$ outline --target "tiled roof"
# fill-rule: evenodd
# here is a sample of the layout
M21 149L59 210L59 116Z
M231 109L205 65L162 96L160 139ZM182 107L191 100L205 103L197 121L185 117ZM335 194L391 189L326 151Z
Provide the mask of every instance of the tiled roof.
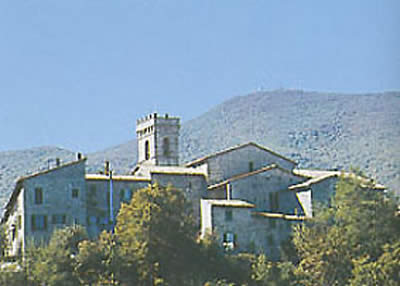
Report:
M164 166L144 165L140 165L134 169L133 174L134 175L138 177L144 177L151 178L151 173L158 174L179 175L190 175L207 176L206 172L200 169L196 168L191 168L179 166Z
M190 166L196 165L203 162L210 158L218 156L235 150L249 146L253 146L268 152L278 157L294 164L296 164L296 162L273 151L267 148L257 144L253 142L247 142L249 143L241 144L237 145L211 154L197 159L192 161L185 164L188 167L192 167Z
M113 175L112 178L115 181L143 181L147 182L151 180L150 179L143 177L134 176L130 175ZM85 179L90 181L103 180L110 180L110 176L109 175L99 174L86 174L85 177Z
M252 215L257 216L259 216L269 218L276 218L288 220L304 220L308 219L308 217L295 215L289 214L276 213L264 212L253 212Z
M302 183L290 186L288 190L308 189L312 185L333 177L338 177L342 176L346 178L355 178L361 181L363 187L367 187L368 184L372 182L371 179L359 176L353 173L340 171L331 171L309 170L294 170L293 172L298 175L304 176L310 179ZM375 182L373 182L373 188L377 190L384 190L385 186L382 185Z
M202 199L202 202L206 202L213 206L224 207L234 207L249 208L253 208L256 206L255 205L246 201L234 199L235 200L217 199Z
M208 190L210 190L216 189L231 182L241 179L257 174L276 169L280 167L275 164L271 164L271 165L264 167L254 171L245 173L238 175L232 177L216 184L208 186Z

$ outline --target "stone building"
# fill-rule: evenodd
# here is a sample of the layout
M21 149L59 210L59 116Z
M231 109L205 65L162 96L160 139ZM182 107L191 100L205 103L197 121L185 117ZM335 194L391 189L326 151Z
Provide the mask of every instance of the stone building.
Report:
M102 231L112 228L122 202L129 202L134 192L156 182L163 186L171 185L182 190L190 203L202 237L208 234L216 234L220 241L221 247L228 251L238 251L263 252L272 258L279 258L281 244L289 238L294 224L300 223L313 215L313 202L328 203L335 192L335 185L341 173L327 171L297 170L295 162L266 148L252 142L232 147L179 166L179 138L180 122L178 117L162 116L155 113L137 121L138 162L135 168L128 174L111 174L109 162L105 164L104 172L100 174L85 174L86 159L79 156L76 161L61 165L58 160L57 167L19 179L7 204L1 222L6 225L9 240L8 255L15 256L22 254L29 240L48 240L55 228L76 224L85 226L90 236L95 237ZM377 184L376 188L384 188Z

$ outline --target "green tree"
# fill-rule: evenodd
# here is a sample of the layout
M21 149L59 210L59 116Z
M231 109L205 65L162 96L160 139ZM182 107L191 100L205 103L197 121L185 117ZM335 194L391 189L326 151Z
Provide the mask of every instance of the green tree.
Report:
M8 244L6 232L5 225L3 224L1 225L0 226L0 261L1 261L5 258L7 246Z
M336 194L331 206L324 209L317 213L316 217L304 225L297 226L294 235L294 242L300 258L300 262L296 271L299 285L347 285L352 277L356 261L362 264L377 260L383 252L383 246L388 243L392 243L398 240L400 228L399 219L396 215L396 204L394 200L389 198L382 192L374 190L363 181L353 178L341 178L336 188ZM368 257L367 261L359 260L363 257Z
M24 264L24 268L30 283L28 285L72 285L79 285L79 281L74 271L75 263L75 258L78 252L78 243L88 237L84 228L80 226L71 226L62 229L56 230L53 234L48 245L30 246L27 251Z
M199 246L196 242L196 227L188 205L182 192L169 186L165 188L156 184L136 192L129 204L123 204L117 219L116 234L120 247L120 254L125 264L132 267L132 271L138 270L140 280L147 284L154 284L161 283L175 285L189 284L191 280L195 280L199 269L196 264L196 258L199 254Z
M362 257L355 260L354 263L353 276L350 282L350 286L373 286L377 285L394 286L399 285L400 279L400 241L393 244L388 244L383 247L384 251L377 261L372 260L367 256Z
M119 253L121 249L119 246L115 235L104 231L100 235L98 239L94 241L84 240L79 245L79 252L76 258L75 271L81 283L85 285L118 285L121 283L134 284L138 283L138 276L135 270L135 265L131 265L120 256Z
M252 265L252 280L258 285L284 286L291 285L295 280L294 272L295 266L290 262L276 262L268 261L267 257L263 253L257 257L256 261Z

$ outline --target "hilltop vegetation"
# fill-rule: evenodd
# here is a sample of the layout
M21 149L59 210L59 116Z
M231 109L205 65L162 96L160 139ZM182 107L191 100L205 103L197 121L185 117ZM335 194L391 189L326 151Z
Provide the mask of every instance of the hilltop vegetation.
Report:
M219 105L198 117L182 124L180 143L181 163L240 143L251 141L256 142L297 161L302 168L334 169L348 169L352 166L360 167L367 174L400 194L400 144L400 92L393 92L370 94L341 94L310 92L295 90L279 90L267 92L259 92L243 96L238 96ZM20 151L0 152L0 202L2 206L13 188L13 182L17 177L46 166L48 158L60 157L63 161L74 158L73 152L53 147L44 147ZM104 160L110 160L115 171L126 174L136 163L136 139L131 141L88 155L88 171L97 172L102 168Z

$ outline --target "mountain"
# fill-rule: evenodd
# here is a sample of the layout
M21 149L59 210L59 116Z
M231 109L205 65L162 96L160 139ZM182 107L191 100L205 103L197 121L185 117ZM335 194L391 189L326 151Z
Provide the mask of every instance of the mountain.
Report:
M17 178L23 176L39 171L47 169L49 165L54 166L55 164L54 158L59 158L63 161L72 161L75 157L75 153L71 151L56 147L44 146L43 147L31 148L32 149L0 152L0 212L2 207L7 201L9 196L13 190L15 182Z
M295 160L301 168L336 169L348 169L356 166L394 191L400 191L400 145L400 92L391 92L367 94L340 94L281 89L274 91L253 93L245 96L237 96L219 105L200 116L182 124L180 143L181 163L244 142L253 141ZM63 160L74 157L73 152L53 147L45 147L21 151L0 152L0 204L4 203L12 188L12 182L16 177L47 163L47 159L59 157ZM110 160L115 171L119 173L127 173L136 163L136 139L99 152L88 154L88 171L95 172L101 169L105 160Z

